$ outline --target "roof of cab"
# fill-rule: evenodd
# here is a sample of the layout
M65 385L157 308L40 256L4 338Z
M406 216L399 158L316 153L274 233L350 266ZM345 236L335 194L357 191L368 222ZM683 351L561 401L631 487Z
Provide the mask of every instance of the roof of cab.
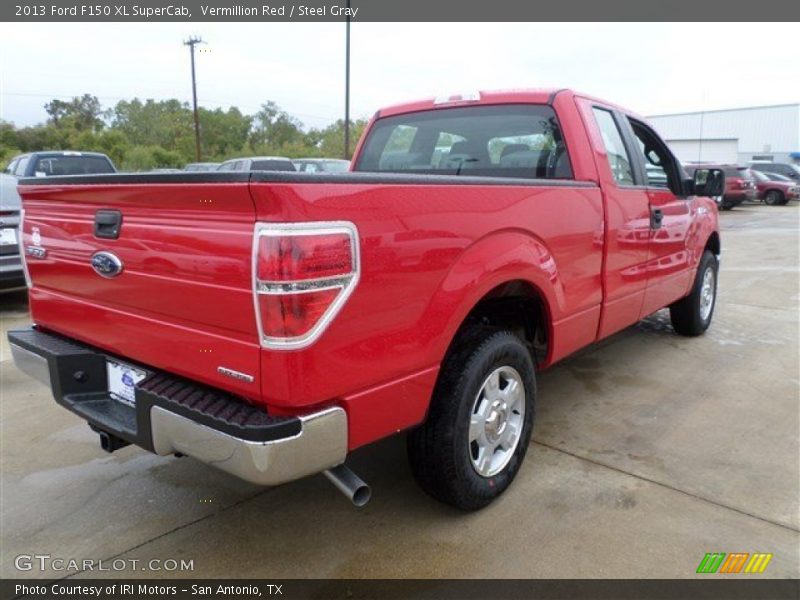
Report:
M552 104L556 96L563 96L580 97L620 111L641 120L646 120L633 111L615 103L567 88L534 88L530 89L516 89L488 91L483 90L437 98L428 98L415 101L396 104L380 109L376 114L376 118L380 118L407 113L452 107L478 105L507 104Z
M34 151L24 154L27 155L41 157L70 156L78 156L101 157L108 158L106 154L98 152L89 151L63 150L51 150L49 151Z
M431 97L415 101L395 104L380 109L377 116L383 117L412 112L457 106L524 103L539 104L551 103L556 94L573 92L571 90L552 88L543 88L541 89L517 89L488 91L484 90L452 95L444 97Z

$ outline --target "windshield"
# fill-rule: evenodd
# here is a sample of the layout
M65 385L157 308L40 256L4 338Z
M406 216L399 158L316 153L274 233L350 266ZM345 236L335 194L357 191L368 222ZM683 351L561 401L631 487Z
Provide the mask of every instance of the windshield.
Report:
M379 119L369 132L355 170L371 172L394 172L427 174L572 179L572 170L555 113L551 107L542 105L493 105L449 108L417 112Z
M97 156L71 155L59 155L57 156L45 156L37 159L32 172L33 176L39 177L69 175L98 174L115 173L114 167L105 157Z

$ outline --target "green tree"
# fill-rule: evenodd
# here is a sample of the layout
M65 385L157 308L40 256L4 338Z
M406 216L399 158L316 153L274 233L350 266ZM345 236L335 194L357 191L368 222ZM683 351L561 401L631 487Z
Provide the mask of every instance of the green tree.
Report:
M69 149L69 142L71 135L76 131L71 128L59 128L52 125L36 125L38 126L20 128L16 131L17 145L23 151L54 150Z
M48 119L46 123L30 127L16 128L13 123L0 120L0 158L8 158L25 151L72 149L107 153L120 169L137 171L160 167L179 167L194 160L195 154L193 115L188 103L173 99L166 100L138 99L120 101L111 110L104 112L96 96L86 94L68 101L55 99L47 104ZM199 110L202 152L205 159L223 160L234 157L273 154L295 157L321 156L338 157L343 154L344 123L340 120L325 128L304 130L302 123L270 100L254 115L245 115L236 107ZM367 122L362 118L351 124L351 153Z
M119 101L112 111L112 127L124 134L131 144L145 146L159 146L170 151L176 151L188 161L194 157L194 140L193 117L188 105L175 99L159 101L149 99L143 102L137 98L130 101Z
M237 107L232 107L225 111L219 108L212 110L199 108L199 117L201 136L202 153L205 158L222 158L240 152L247 142L252 123L253 117L243 115Z
M102 107L98 98L87 93L80 97L74 97L69 101L54 99L43 106L49 116L48 122L57 127L72 128L81 131L99 131L105 126Z
M323 129L315 130L310 131L307 135L308 139L314 141L314 145L317 149L320 156L329 157L342 157L344 150L344 120L341 119ZM353 152L357 143L361 136L368 122L367 119L361 119L351 121L350 132L350 145L348 159L352 158Z
M249 137L250 146L259 152L267 154L278 152L285 146L296 144L303 138L302 123L284 111L274 102L270 101L262 105L261 109L253 116L253 129Z
M143 146L134 146L125 154L124 161L119 166L126 171L140 171L152 169L156 166L155 159L150 148Z
M125 156L131 147L129 142L122 132L114 130L105 130L98 138L97 150L108 155L115 164L119 166L123 163Z

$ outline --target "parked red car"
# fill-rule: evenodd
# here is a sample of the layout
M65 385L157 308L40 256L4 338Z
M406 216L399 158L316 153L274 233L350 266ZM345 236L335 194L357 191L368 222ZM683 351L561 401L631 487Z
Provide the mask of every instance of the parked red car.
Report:
M34 327L8 334L17 367L49 385L56 401L90 423L109 452L131 442L160 455L185 454L255 483L273 485L323 471L358 505L368 500L368 487L343 465L349 451L406 429L413 476L430 495L464 509L480 509L504 491L518 473L531 439L536 395L536 372L668 305L675 332L690 336L702 334L712 322L721 244L713 196L722 192L722 172L698 168L693 181L645 120L608 102L564 90L487 93L425 100L381 109L369 123L348 173L214 172L67 177L22 180L24 218L20 226Z
M752 173L756 181L757 191L757 198L764 201L768 205L772 206L777 205L785 205L791 200L795 200L800 198L800 183L782 175L771 173L757 171L753 170Z
M755 201L757 197L756 183L751 170L747 167L728 164L696 163L690 163L685 166L687 173L692 174L698 167L721 169L725 174L725 191L723 195L717 198L718 207L722 210L730 210L745 201Z

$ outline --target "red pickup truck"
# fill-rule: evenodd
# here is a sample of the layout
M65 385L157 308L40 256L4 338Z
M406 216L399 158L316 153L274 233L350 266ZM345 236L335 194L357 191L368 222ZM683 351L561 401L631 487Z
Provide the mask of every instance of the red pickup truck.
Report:
M369 488L343 464L349 451L405 430L414 478L434 497L466 510L483 507L509 487L525 456L534 422L535 372L668 306L676 332L692 336L705 332L714 311L720 239L714 201L725 183L721 170L698 169L690 180L665 144L641 118L613 104L565 90L536 90L454 96L383 108L374 116L356 151L351 172L316 174L276 172L104 175L21 180L24 215L20 227L33 327L8 334L18 368L51 386L56 401L90 423L107 451L132 443L160 455L188 455L256 483L273 485L323 471L358 505L368 500Z

